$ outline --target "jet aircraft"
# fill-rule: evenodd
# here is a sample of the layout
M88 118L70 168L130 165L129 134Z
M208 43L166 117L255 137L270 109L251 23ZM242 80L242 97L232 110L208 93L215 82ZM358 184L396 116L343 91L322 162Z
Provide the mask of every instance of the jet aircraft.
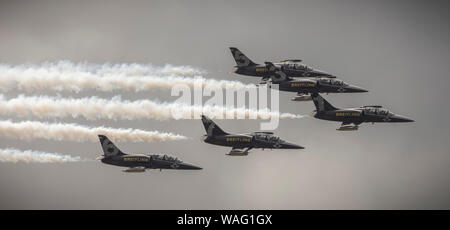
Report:
M301 79L298 78L294 79L287 79L278 83L279 88L278 89L282 91L297 92L297 95L291 101L308 101L312 100L311 94L318 93L351 93L368 92L368 91L360 87L348 84L343 81L338 79L324 78L303 78Z
M281 140L279 137L274 136L272 132L256 132L245 134L230 134L225 132L215 123L209 118L203 115L202 116L202 121L207 134L204 137L203 141L210 144L224 146L232 147L232 150L226 155L233 156L244 156L248 155L249 150L254 148L271 149L304 149L304 147Z
M351 85L341 80L335 78L331 78L331 76L326 74L318 75L319 72L311 69L307 75L301 75L291 71L292 72L287 71L289 66L282 63L275 64L268 62L264 65L259 65L254 63L243 54L237 48L230 48L237 64L235 72L240 74L261 77L263 78L261 84L266 84L268 83L277 84L280 91L296 92L297 96L291 99L294 101L308 101L312 100L310 95L313 93L351 93L368 92L367 90L357 86ZM315 77L297 78L299 76L305 77L308 76L313 76ZM311 68L305 67L307 71Z
M231 52L236 62L234 73L250 76L262 77L264 82L265 81L271 78L280 79L288 77L321 77L336 78L332 74L316 69L314 69L302 63L302 60L294 59L281 61L280 63L265 62L265 64L256 64L245 55L238 49L233 47L230 47Z
M103 163L117 166L128 167L128 168L122 171L127 172L143 172L147 169L165 169L198 170L202 169L202 168L183 162L177 158L166 155L152 154L153 155L139 154L125 154L110 141L106 136L102 135L98 135L104 154L104 155L98 158Z
M334 121L338 121L342 122L341 126L336 130L343 131L351 131L358 130L359 125L364 122L369 122L373 123L378 122L413 122L413 120L404 116L398 115L393 113L379 105L368 105L355 108L348 108L344 109L336 108L333 106L321 96L316 93L311 96L315 105L316 109L313 116L319 119Z

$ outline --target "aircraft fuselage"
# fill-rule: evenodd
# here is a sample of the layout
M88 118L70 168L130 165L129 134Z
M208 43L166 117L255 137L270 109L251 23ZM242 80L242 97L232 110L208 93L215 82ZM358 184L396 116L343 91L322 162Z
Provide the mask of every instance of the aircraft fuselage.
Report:
M362 109L357 108L353 109L341 109L329 111L325 111L317 112L314 115L315 118L326 120L335 121L339 121L349 123L357 123L370 122L374 123L385 122L411 122L412 120L403 116L391 113L381 114L369 114Z
M118 166L133 168L138 167L142 167L148 169L202 169L198 167L187 163L171 160L164 160L164 156L146 155L117 155L115 156L111 156L102 158L101 160L103 163Z
M289 77L322 77L335 78L335 76L319 70L312 69L304 70L292 68L287 67L287 65L278 63L274 63L275 67L277 68L276 71L281 71ZM271 70L265 65L259 64L248 66L243 66L235 67L234 73L243 75L259 77L268 77L273 76L275 72Z
M275 148L280 149L302 149L303 147L290 143L283 141L279 141L279 138L268 138L270 137L265 138L263 137L259 138L252 135L240 134L242 135L237 135L229 134L231 135L212 136L208 136L204 141L207 143L216 145L225 146L236 148L264 148L271 149Z

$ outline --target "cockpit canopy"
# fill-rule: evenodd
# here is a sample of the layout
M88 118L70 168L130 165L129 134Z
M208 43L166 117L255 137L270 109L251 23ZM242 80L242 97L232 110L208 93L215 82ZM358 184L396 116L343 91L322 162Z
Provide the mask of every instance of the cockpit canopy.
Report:
M264 134L268 135L272 135L275 133L271 132L268 132L262 131L260 132L253 132L253 134L260 134L264 135Z
M322 84L337 86L344 86L349 85L343 81L344 80L336 79L324 78L320 78L319 81Z
M156 159L172 162L181 163L182 161L175 157L174 157L167 155L154 155L153 157L157 158Z
M256 140L259 140L273 142L279 143L284 142L284 141L279 138L280 137L274 136L272 132L254 132L253 134Z
M298 59L287 59L285 60L281 61L283 62L302 62L302 60Z
M380 106L364 106L363 108L365 113L367 114L378 115L390 115L393 113L390 113L387 109L383 108Z
M285 60L281 62L281 63L283 67L288 69L297 70L312 71L312 68L309 67L302 63L301 64L301 60Z

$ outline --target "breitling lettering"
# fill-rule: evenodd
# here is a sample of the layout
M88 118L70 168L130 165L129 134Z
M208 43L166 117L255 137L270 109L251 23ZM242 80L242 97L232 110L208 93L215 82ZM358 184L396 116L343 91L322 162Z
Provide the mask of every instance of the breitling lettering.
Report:
M251 138L241 138L237 137L235 138L226 138L226 141L229 142L251 142Z
M361 115L360 113L344 112L338 112L337 114L336 112L336 117L360 117Z
M291 87L315 87L315 84L311 83L291 83Z
M147 162L150 160L147 158L141 157L137 158L133 157L127 157L123 158L124 161L137 162Z
M268 71L267 68L263 67L265 68L257 68L255 69L257 73L258 72L267 72Z

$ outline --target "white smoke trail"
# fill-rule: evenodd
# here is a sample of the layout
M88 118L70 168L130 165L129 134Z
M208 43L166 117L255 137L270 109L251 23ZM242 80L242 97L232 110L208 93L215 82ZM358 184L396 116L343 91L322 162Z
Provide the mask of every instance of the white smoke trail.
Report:
M19 162L34 163L57 163L74 162L83 161L83 159L79 157L75 157L68 155L64 155L55 153L51 153L36 151L27 150L23 151L16 149L8 148L6 149L0 149L0 162L11 162L15 163Z
M141 142L157 142L186 139L186 137L180 135L169 133L161 133L157 131L146 131L138 129L120 129L101 127L89 127L75 124L57 123L45 123L34 121L25 121L16 123L6 120L8 121L0 121L0 135L12 138L26 140L39 139L72 141L81 142L88 141L95 142L99 140L97 135L102 134L107 136L114 141Z
M123 90L132 91L142 91L154 89L171 89L174 85L183 84L192 87L197 84L213 89L229 87L232 88L245 88L250 86L236 81L231 81L185 77L203 73L204 71L189 67L184 66L176 67L169 65L162 67L154 67L150 65L128 64L111 65L79 64L75 64L67 62L47 63L38 66L28 65L11 66L9 65L0 65L0 89L5 91L13 88L33 90L34 89L49 89L59 91L67 90L77 92L84 90L93 89L103 91Z
M83 117L90 120L103 119L125 119L130 120L148 118L164 120L167 119L175 119L174 114L176 111L177 119L195 119L200 117L193 117L193 114L203 114L213 118L218 118L225 117L226 114L231 114L231 118L241 117L250 118L261 118L265 119L277 117L283 119L292 119L301 118L304 116L288 113L283 113L273 112L266 110L256 110L241 108L228 108L217 106L195 106L186 104L172 103L160 103L149 100L139 100L135 101L121 100L120 97L114 97L110 100L94 97L74 99L76 98L59 98L44 96L32 96L28 97L21 95L15 98L9 100L5 99L3 95L0 95L0 115L4 115L17 114L21 116L28 117L35 116L39 118L50 118Z
M119 64L112 64L108 63L104 64L86 63L88 62L76 63L68 61L59 61L57 62L45 62L40 65L36 65L28 64L13 66L2 64L0 64L1 68L5 70L27 71L39 73L51 72L56 73L64 73L81 74L90 73L99 76L115 75L130 76L140 76L153 75L162 76L167 75L190 76L205 74L207 72L201 69L188 66L175 66L168 64L162 67L154 66L151 64L125 63Z

